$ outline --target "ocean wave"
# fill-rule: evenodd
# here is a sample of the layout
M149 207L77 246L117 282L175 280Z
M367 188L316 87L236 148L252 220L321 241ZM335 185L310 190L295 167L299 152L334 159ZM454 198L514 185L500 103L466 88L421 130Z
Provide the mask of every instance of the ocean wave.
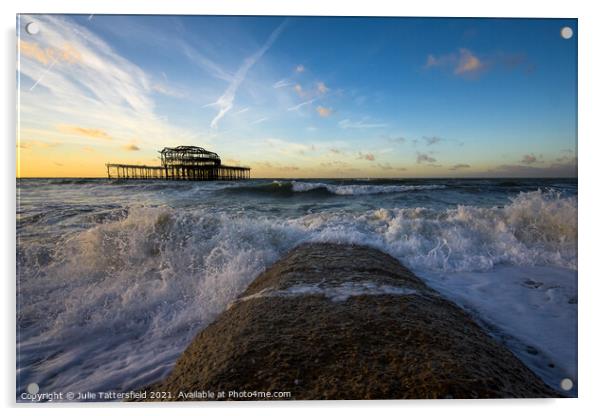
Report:
M288 181L275 181L269 184L265 184L246 186L240 186L222 189L226 192L262 194L273 196L293 196L300 193L306 194L330 196L334 195L339 196L357 196L418 191L444 189L446 185L382 185L360 184L351 184L347 185L339 184L330 184L318 182Z
M519 194L505 206L488 208L463 206L442 210L423 208L376 209L363 212L322 212L291 218L245 213L230 214L204 208L181 210L165 207L130 206L120 217L45 243L18 246L17 269L20 284L18 317L19 379L26 383L33 379L49 390L91 390L136 388L165 376L177 357L197 331L207 325L234 300L257 275L293 247L304 242L315 241L367 244L384 250L414 270L455 271L486 271L499 264L556 266L573 269L577 268L577 199L554 192L535 191ZM86 370L101 366L103 371Z

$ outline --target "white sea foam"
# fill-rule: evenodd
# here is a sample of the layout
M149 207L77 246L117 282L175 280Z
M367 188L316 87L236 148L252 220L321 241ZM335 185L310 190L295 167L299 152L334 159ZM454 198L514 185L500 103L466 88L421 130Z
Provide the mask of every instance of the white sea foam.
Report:
M363 212L345 211L323 212L290 218L241 211L236 214L222 212L205 207L182 209L130 206L127 215L50 241L27 244L19 248L18 378L20 392L30 382L38 382L42 391L86 391L136 388L165 376L195 333L207 325L234 300L260 272L297 244L309 241L345 242L367 244L383 249L418 272L494 272L497 266L552 266L576 270L577 218L577 198L539 191L521 194L505 206L497 208L462 206L441 211L424 208L375 209ZM373 289L349 287L340 297L352 293L366 293ZM483 277L495 280L495 272Z
M400 296L409 295L415 295L418 291L405 287L395 286L384 284L379 284L372 282L346 282L333 286L323 282L315 284L301 284L293 285L285 289L279 290L268 288L262 290L254 294L239 299L236 301L245 301L258 298L269 297L293 297L315 295L326 297L335 302L343 302L351 297L369 295L367 296L390 295Z
M577 390L577 274L575 270L542 266L498 266L491 270L483 272L469 272L447 273L424 271L420 272L420 277L439 292L467 309L536 373L552 387L559 389L562 379L570 378L575 386L569 394L575 395Z
M292 221L298 226L310 232L312 241L327 241L369 244L385 250L413 268L448 271L482 271L491 269L495 264L538 265L552 265L574 269L577 267L576 247L577 241L577 207L576 198L561 198L559 194L538 191L519 195L508 205L498 208L482 208L462 206L442 211L424 208L406 208L380 209L357 215L324 213L311 214Z

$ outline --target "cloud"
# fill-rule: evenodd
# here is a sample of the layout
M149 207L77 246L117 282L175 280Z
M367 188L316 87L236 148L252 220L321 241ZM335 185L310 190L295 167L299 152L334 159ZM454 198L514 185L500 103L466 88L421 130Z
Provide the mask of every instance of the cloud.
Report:
M19 45L19 49L20 53L32 58L45 65L46 65L55 61L60 61L73 64L81 60L81 55L73 45L69 43L65 43L58 47L49 46L42 49L37 43L20 40Z
M305 67L302 65L298 65L295 69L295 70L297 73L301 73L305 71Z
M526 74L532 73L535 69L535 65L531 62L525 54L520 53L518 54L514 53L498 52L482 56L478 56L470 50L466 48L461 48L456 51L438 56L429 54L424 65L424 69L440 68L447 70L455 75L467 78L473 78L479 74L490 68L497 67L508 70L521 70Z
M195 48L188 44L180 37L176 39L170 39L172 45L179 46L186 57L202 70L215 78L230 82L234 81L234 75L220 67L219 65L212 60L201 53ZM162 36L161 39L157 39L155 35L151 37L155 41L166 41ZM148 39L149 37L147 32L143 36Z
M265 143L271 147L275 148L278 153L285 155L305 155L305 153L315 151L316 149L314 145L308 145L300 143L293 142L289 142L284 140L273 138L265 139Z
M58 131L64 133L93 138L97 139L112 140L112 137L105 131L101 129L91 128L86 128L73 125L68 125L62 124L57 126Z
M306 90L298 83L294 85L293 90L301 97L306 100L287 109L289 111L295 111L322 98L330 89L322 82L318 82L315 89ZM323 107L319 107L315 110L323 117L327 117L330 115L331 109Z
M220 120L232 109L236 95L238 89L245 79L249 70L257 63L277 39L284 28L286 21L284 21L272 32L262 47L253 54L245 59L242 64L236 72L232 80L227 88L221 96L212 105L219 108L218 114L212 119L210 126L211 128L216 129Z
M287 79L282 79L273 84L273 88L277 89L293 85L291 81Z
M470 164L457 164L453 166L448 169L453 171L457 170L470 168Z
M424 65L425 69L437 68L437 67L450 69L455 75L462 75L466 76L472 74L476 74L485 68L485 66L481 59L468 49L464 48L460 48L457 52L454 52L437 56L429 54Z
M477 57L470 51L464 48L460 50L460 54L458 63L454 71L454 73L459 75L471 72L475 72L481 70L483 67L481 60Z
M439 67L452 67L458 62L458 57L457 53L453 52L453 53L444 54L439 56L435 56L434 54L429 54L425 63L424 66L425 69L429 69Z
M406 142L406 138L401 136L394 137L384 136L382 137L385 137L389 142L394 143L402 144Z
M567 154L557 158L555 160L556 163L567 163L571 162L576 163L576 157Z
M508 70L513 70L522 69L524 73L529 74L535 71L536 65L529 61L528 57L524 53L512 54L501 52L495 55L491 60L490 64L500 65L502 67Z
M370 123L366 122L366 117L360 121L352 121L348 119L341 120L338 124L340 128L347 129L360 129L379 128L386 127L388 124L380 123Z
M42 148L51 148L56 147L61 145L61 143L59 142L48 142L36 140L21 140L17 143L17 147L21 149L31 149L35 147Z
M22 53L17 68L20 81L20 99L21 133L36 130L41 137L56 135L57 121L68 120L62 127L64 133L76 136L103 139L113 138L126 144L135 137L144 137L164 145L193 144L200 136L200 132L169 124L166 118L155 113L153 78L139 67L121 56L99 37L67 16L47 15L33 15L27 18L43 26L43 34L35 39L41 52L53 47L58 51L45 55L58 58L45 64L32 53ZM34 91L32 84L37 86Z
M261 123L268 120L270 118L266 117L261 117L263 118L260 118L251 122L250 124L252 125Z
M334 160L330 160L332 161L324 162L320 163L320 166L328 168L340 168L349 167L350 165L349 163L342 161Z
M182 98L187 97L185 93L181 91L171 87L163 83L153 83L151 87L153 91L168 96L176 98Z
M539 167L523 165L501 165L489 170L484 174L499 177L577 177L577 160L575 158L565 163L553 163L548 166Z
M237 115L245 113L251 109L249 107L245 107L233 113L233 115Z
M260 161L262 162L256 162L256 166L257 165L264 168L281 171L296 171L300 170L300 167L293 165L286 166L278 164L274 164L270 162L264 161Z
M317 85L317 89L320 94L324 94L330 89L322 82L318 82Z
M332 113L333 112L332 108L322 107L324 106L318 106L316 109L320 117L329 117Z
M426 63L425 63L424 67L428 69L429 68L437 66L441 65L440 64L440 60L433 55L434 54L429 54L427 57Z
M417 152L417 156L416 163L420 164L424 162L429 163L435 163L437 160L434 158L425 153Z
M130 144L123 146L123 149L127 151L139 151L140 149L137 145L133 144Z
M288 108L287 111L296 111L303 107L312 103L317 100L315 98L303 102L296 105Z
M538 160L537 158L533 153L524 155L522 159L521 158L521 163L528 164L532 164L538 162Z
M429 146L442 142L444 140L440 137L436 136L423 136L423 138L422 138L426 145Z
M295 93L296 91L298 95L302 97L304 96L304 91L301 85L300 84L296 84L294 87Z
M24 55L34 59L40 63L46 65L51 61L45 50L39 47L37 43L21 40L19 43L19 52Z
M375 161L376 159L373 153L365 153L359 152L358 155L358 159L370 161Z

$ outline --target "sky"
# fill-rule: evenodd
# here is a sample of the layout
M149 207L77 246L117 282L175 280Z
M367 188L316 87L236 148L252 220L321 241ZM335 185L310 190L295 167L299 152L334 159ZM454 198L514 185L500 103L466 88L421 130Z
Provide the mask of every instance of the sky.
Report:
M159 165L158 151L167 146L196 145L218 153L225 164L250 166L252 177L344 178L349 177L564 177L577 175L577 19L503 19L168 16L66 15L18 15L17 22L18 131L17 136L17 177L105 177L107 162Z

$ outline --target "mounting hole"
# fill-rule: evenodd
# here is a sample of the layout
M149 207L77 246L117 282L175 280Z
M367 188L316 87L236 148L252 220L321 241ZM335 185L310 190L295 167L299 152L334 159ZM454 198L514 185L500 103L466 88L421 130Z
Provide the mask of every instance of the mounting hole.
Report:
M27 387L27 392L32 395L34 395L38 393L39 391L39 385L36 383L30 383Z
M573 387L573 383L571 379L567 378L566 378L562 380L561 379L560 387L565 391L570 391Z
M560 33L562 37L562 38L567 39L567 40L572 38L573 36L573 31L571 27L570 27L567 26L562 28Z
M28 34L33 35L37 35L35 34L39 33L40 28L38 24L35 22L29 22L25 27L26 30Z

